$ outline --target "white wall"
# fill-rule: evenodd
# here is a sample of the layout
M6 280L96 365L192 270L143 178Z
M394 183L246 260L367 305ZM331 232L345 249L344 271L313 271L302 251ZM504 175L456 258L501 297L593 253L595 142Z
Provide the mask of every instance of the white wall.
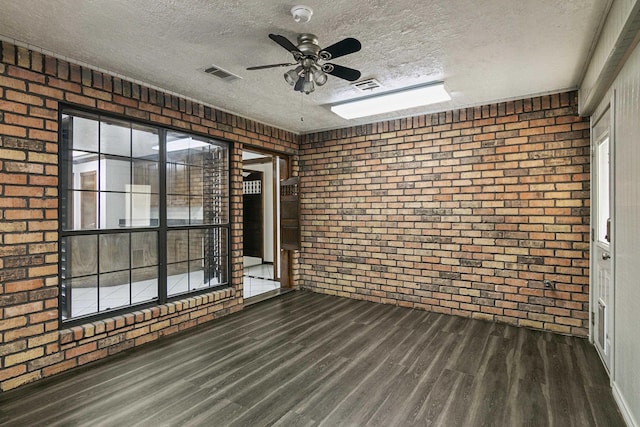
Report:
M637 48L613 86L616 90L614 129L615 135L615 145L614 149L615 165L614 179L616 191L614 207L615 211L615 241L614 245L615 263L614 277L616 282L615 311L615 362L614 383L626 403L636 425L640 427L640 281L640 263L638 259L640 252L640 57L640 48Z
M613 362L610 374L614 396L628 424L635 427L640 427L640 265L637 258L640 254L640 43L640 0L613 0L611 7L580 86L580 112L587 115L600 114L612 101L612 151L614 192L613 203L612 243L614 288Z
M627 47L631 44L634 32L633 27L637 28L638 23L633 21L640 5L639 0L614 0L610 7L597 42L594 47L591 58L580 86L579 96L580 114L590 115L601 100L603 95L615 77L617 66L624 56Z
M640 44L633 52L598 107L598 111L604 109L614 94L613 113L613 153L614 171L613 234L614 276L615 284L613 368L611 377L614 394L628 422L635 426L640 426L640 265L637 258L640 254Z

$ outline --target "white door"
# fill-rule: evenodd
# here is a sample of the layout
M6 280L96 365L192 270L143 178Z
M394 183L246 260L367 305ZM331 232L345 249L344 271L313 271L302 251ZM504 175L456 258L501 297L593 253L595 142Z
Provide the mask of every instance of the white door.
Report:
M613 328L613 302L612 249L612 222L611 199L612 192L611 169L611 142L609 128L609 115L607 111L594 127L594 181L594 204L592 212L593 232L592 252L593 257L592 308L593 327L592 334L595 345L607 370L611 371Z

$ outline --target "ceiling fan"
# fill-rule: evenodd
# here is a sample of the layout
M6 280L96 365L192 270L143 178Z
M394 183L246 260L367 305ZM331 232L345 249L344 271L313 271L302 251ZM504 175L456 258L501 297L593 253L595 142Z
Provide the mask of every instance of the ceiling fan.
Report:
M356 38L346 38L326 48L320 48L316 35L305 33L297 36L297 46L284 36L275 34L269 34L269 38L291 53L296 63L283 63L250 67L246 70L257 70L276 67L298 66L288 71L284 75L285 80L297 91L308 94L315 90L315 85L322 86L327 82L327 74L349 81L357 81L361 75L360 71L350 68L330 63L319 64L319 60L326 61L359 51L362 45Z

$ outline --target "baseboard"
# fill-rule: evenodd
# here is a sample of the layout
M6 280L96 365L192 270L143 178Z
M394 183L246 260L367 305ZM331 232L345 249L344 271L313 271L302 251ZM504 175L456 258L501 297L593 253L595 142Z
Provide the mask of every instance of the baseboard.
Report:
M640 427L640 425L634 418L630 411L625 399L620 392L615 381L614 381L612 385L612 392L615 400L626 423L628 427Z

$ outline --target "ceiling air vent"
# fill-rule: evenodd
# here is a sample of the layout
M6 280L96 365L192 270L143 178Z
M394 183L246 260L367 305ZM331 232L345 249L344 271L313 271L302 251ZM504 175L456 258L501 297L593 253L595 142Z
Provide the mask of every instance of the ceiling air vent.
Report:
M379 88L383 87L382 86L376 79L371 78L371 79L362 80L352 84L356 89L363 92Z
M229 72L219 67L213 65L203 70L207 73L228 82L230 82L241 78L240 77Z

